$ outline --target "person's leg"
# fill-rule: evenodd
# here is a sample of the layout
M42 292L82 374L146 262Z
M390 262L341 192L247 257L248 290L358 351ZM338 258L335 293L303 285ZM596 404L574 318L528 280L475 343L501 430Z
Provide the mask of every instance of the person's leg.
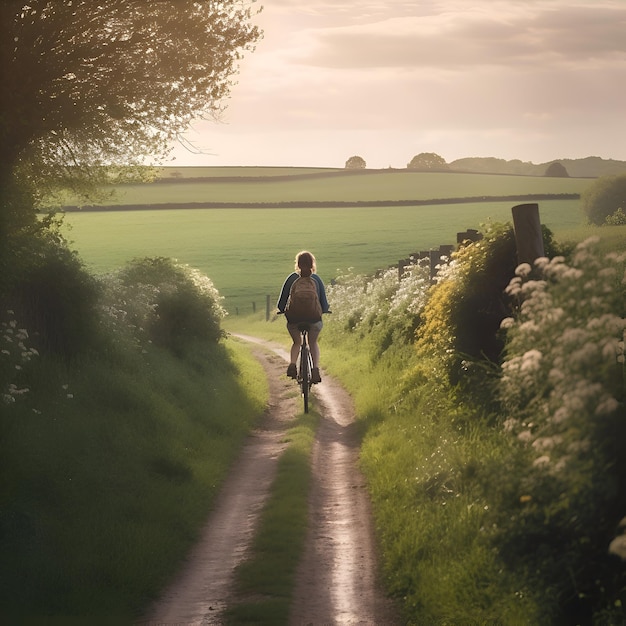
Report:
M309 334L309 345L313 364L312 377L312 382L317 383L321 382L321 377L319 371L320 351L318 342L318 338L322 328L322 323L318 322L310 327Z
M321 329L315 326L311 326L309 333L309 344L313 365L315 368L319 367L320 353L318 339Z
M287 327L289 333L293 341L290 352L290 368L292 369L288 369L288 375L294 377L293 375L300 350L301 346L301 335L297 325L292 325L288 324ZM291 368L292 364L294 368Z

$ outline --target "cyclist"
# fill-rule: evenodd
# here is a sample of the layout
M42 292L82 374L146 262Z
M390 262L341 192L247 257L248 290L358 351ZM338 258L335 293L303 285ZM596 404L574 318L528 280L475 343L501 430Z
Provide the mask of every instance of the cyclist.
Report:
M287 376L295 379L297 375L296 364L301 345L301 336L298 324L304 322L309 323L309 343L313 366L311 374L311 382L316 383L321 382L319 367L320 352L318 342L318 338L323 325L320 314L329 312L329 306L326 295L323 281L316 273L316 260L313 254L307 251L300 251L295 258L295 271L285 279L277 305L279 311L286 314L288 320L287 329L293 341L290 354L290 363L287 370ZM295 313L290 314L288 304L290 297L295 298L292 288L298 279L308 277L312 278L316 288L318 301L314 304L318 307L294 317Z

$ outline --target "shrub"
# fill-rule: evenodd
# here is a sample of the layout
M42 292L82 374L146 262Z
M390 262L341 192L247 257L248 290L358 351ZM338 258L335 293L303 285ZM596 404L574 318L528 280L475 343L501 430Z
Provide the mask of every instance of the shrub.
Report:
M67 243L53 223L47 223L12 233L9 246L12 266L11 281L4 286L6 301L38 347L55 353L67 360L92 346L97 334L97 305L99 292L96 281L85 269L77 254L69 249Z
M510 305L504 293L504 289L513 275L516 264L516 250L513 230L510 225L496 224L487 227L485 236L481 241L470 243L453 253L450 265L440 271L423 313L424 323L418 330L417 349L426 354L438 357L450 382L454 384L460 382L471 361L486 359L493 362L498 362L503 345L498 333L501 320L509 314Z
M417 330L417 350L439 360L450 383L455 384L463 382L466 392L474 381L474 372L483 380L482 364L499 364L504 344L499 330L501 321L511 313L511 303L504 290L513 276L517 265L517 255L513 227L509 224L491 224L486 226L484 239L472 242L453 253L451 263L441 269L423 312L423 323ZM556 250L551 231L542 226L545 249L551 254Z
M619 207L613 214L609 215L605 218L605 225L613 225L613 226L626 224L626 214L622 208L623 207Z
M220 296L210 279L197 270L163 257L134 259L111 280L118 282L118 289L108 288L113 300L107 303L108 311L115 317L125 317L138 334L146 334L151 340L179 355L196 342L216 342L224 335L219 324L225 313L220 303Z
M605 223L606 218L614 214L619 209L626 210L626 174L617 176L608 176L599 178L596 182L587 188L585 192L581 195L581 206L587 218L588 223L592 224L601 225Z
M371 356L376 360L393 342L411 343L425 302L429 284L429 266L417 263L406 267L400 280L397 268L390 268L372 277L349 274L338 277L332 285L328 287L328 297L333 302L334 312L328 328L329 333L345 331L361 337L370 336L372 349Z
M530 278L530 265L521 265L507 292L520 301L515 316L502 321L507 333L506 353L498 393L506 416L505 427L526 454L526 465L520 469L516 489L509 500L518 504L499 521L504 554L539 577L538 583L554 590L564 611L577 615L592 614L599 608L621 603L620 589L626 582L624 567L607 550L618 523L626 512L626 466L621 443L626 435L624 376L624 273L626 254L600 254L593 238L577 246L569 263L562 257L536 260L543 275L540 280Z

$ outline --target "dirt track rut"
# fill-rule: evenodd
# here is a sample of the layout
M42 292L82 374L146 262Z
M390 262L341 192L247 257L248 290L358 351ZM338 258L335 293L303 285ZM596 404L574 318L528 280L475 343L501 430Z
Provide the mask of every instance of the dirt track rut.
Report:
M290 621L292 625L371 624L399 624L394 608L379 588L376 552L369 500L364 480L357 466L359 442L354 421L354 409L349 395L331 378L323 375L323 383L314 387L314 396L323 418L318 429L312 457L313 480L309 501L309 526L305 552L298 570ZM256 356L266 371L270 385L270 400L261 424L251 435L225 483L199 543L189 556L182 570L140 624L180 624L202 626L221 623L220 614L228 604L234 569L244 558L276 470L276 461L284 448L282 436L296 413L301 411L300 398L293 395L293 383L284 376L287 353L281 346L251 337L239 335L239 339L250 342Z

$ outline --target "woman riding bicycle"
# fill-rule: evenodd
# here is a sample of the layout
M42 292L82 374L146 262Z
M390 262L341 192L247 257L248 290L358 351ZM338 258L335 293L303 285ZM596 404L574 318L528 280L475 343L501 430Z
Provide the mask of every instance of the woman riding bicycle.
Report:
M329 312L329 306L326 295L323 281L316 273L316 260L313 254L307 251L300 251L295 258L295 271L288 276L284 282L277 305L279 312L287 314L287 329L293 341L290 354L290 363L287 370L287 375L292 378L297 378L296 362L301 346L301 337L299 324L307 323L309 327L309 342L313 366L311 374L311 382L316 383L321 382L319 367L320 352L318 342L318 338L323 325L320 314ZM294 283L301 278L313 280L317 294L318 302L315 303L317 308L304 313L300 312L295 313L295 303L290 302L297 297L295 293L302 285L303 293L307 286L303 281L294 287ZM301 301L306 301L304 296Z

